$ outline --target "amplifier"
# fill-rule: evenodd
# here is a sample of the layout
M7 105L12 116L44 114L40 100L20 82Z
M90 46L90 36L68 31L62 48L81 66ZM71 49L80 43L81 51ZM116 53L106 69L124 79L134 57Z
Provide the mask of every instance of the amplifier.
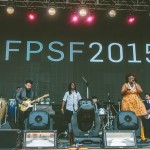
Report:
M33 109L40 111L44 111L48 113L48 114L53 116L54 114L55 116L55 111L53 110L51 105L43 105L45 104L41 105L37 104L39 105L35 105L37 106Z
M32 131L30 130L24 130L24 136L23 147L26 148L30 148L28 149L35 148L39 149L46 148L56 148L57 146L57 131L55 130L51 131L47 130L41 130L43 131L37 130Z
M50 98L42 98L39 102L39 104L44 105L50 105Z

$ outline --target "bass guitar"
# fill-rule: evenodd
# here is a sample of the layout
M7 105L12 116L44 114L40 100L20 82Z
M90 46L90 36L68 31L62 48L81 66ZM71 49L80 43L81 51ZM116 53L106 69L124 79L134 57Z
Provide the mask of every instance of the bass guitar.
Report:
M49 94L46 94L36 99L31 101L31 99L29 99L25 100L25 103L27 103L27 106L22 105L24 104L19 104L19 106L20 110L24 112L28 110L26 109L33 107L32 103L36 102L39 102L41 99L49 96ZM38 100L39 101L37 101L37 100Z

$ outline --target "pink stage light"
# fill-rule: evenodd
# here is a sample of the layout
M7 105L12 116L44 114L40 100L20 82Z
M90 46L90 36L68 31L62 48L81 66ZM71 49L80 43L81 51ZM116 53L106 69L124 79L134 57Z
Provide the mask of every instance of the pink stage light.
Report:
M37 19L37 13L36 12L32 10L33 11L29 11L27 14L27 20L30 22L35 22Z
M136 16L132 15L131 15L127 17L127 22L130 26L131 25L135 24L137 20Z
M79 16L76 14L72 14L70 18L71 23L75 24L79 23Z
M95 20L95 19L94 15L88 15L85 19L85 23L89 24L93 24Z

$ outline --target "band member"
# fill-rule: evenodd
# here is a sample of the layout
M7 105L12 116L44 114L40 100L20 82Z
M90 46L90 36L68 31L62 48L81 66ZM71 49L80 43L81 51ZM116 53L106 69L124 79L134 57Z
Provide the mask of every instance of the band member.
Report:
M32 91L32 86L33 82L30 80L26 80L25 87L20 88L16 95L16 99L18 103L18 104L22 104L20 106L23 106L28 107L29 104L28 104L26 100L33 100L35 94L33 90ZM28 118L29 115L32 110L32 108L31 107L26 110L27 111L22 111L19 106L18 110L18 117L19 115L18 121L18 125L19 129L23 129L22 130L25 128L24 124L25 126L24 122L26 118Z
M64 107L66 103L66 114L65 114L67 119L67 123L71 123L71 119L73 112L77 111L78 107L78 102L81 98L81 96L79 92L77 91L76 84L74 82L70 82L68 86L68 90L65 94L63 98L63 100L61 110L62 114L64 114Z
M13 98L16 98L16 95L20 88L21 87L16 87L16 89L14 93L13 94Z
M141 98L140 99L140 95L143 91L139 83L137 83L136 75L134 73L131 73L127 74L125 78L125 82L122 87L121 89L121 93L123 96L121 110L128 111L133 111L136 115L136 116L140 118L141 128L141 140L144 141L146 140L144 133L144 129L142 123L142 119L141 121L142 116L148 115L147 114L147 112L144 104Z
M92 99L94 106L96 111L98 111L101 106L100 107L100 103L97 97L95 96L93 96Z
M145 116L141 119L143 120L144 131L146 138L150 138L150 94L148 93L145 94L145 99L144 103L148 113L149 114Z

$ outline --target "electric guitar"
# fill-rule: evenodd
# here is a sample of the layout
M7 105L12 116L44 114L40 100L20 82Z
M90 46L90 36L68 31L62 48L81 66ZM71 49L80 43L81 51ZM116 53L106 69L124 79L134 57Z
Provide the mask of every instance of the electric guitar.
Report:
M19 104L19 106L20 110L24 112L29 108L33 107L32 103L33 103L38 100L38 102L43 98L50 96L48 95L50 94L46 94L36 99L31 101L31 99L28 99L24 101L29 105L25 106L23 104Z

